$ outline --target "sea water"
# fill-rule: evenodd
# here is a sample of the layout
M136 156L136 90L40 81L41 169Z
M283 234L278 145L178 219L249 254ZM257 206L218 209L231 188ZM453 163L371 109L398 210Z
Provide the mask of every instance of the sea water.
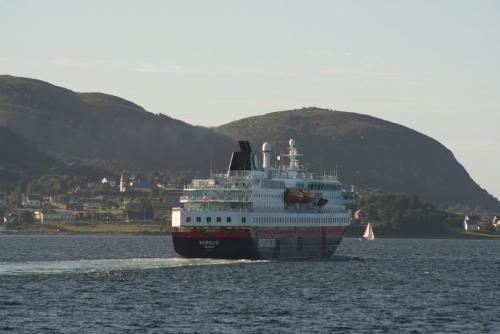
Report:
M256 333L412 333L447 332L481 333L500 332L500 240L379 239L372 241L344 240L332 259L319 261L269 261L182 259L175 255L170 236L11 236L1 235L0 240L0 332L63 333Z

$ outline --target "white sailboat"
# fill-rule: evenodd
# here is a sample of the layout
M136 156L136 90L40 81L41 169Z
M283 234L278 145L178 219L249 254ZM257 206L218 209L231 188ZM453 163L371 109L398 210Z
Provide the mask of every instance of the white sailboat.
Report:
M372 223L368 223L363 235L360 239L361 240L374 240L375 238L371 224Z

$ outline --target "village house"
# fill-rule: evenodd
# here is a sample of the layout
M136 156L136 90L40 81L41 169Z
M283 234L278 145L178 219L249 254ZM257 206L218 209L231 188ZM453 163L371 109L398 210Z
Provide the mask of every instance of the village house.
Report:
M102 196L98 196L91 198L88 200L88 204L89 208L94 209L101 209L105 206L103 205L104 199L104 197Z
M107 184L111 187L115 187L116 186L116 182L114 178L109 176L106 176L102 178L100 182L103 184Z
M36 221L40 221L41 220L41 216L42 212L41 210L36 210L32 213L34 214L34 218Z
M75 221L76 217L76 216L74 212L70 212L64 211L66 212L45 213L44 212L40 213L40 220L42 223L51 222L71 221Z
M493 226L494 227L496 232L499 233L500 233L500 215L495 215L493 218L492 222Z
M152 193L152 189L153 187L151 183L147 181L139 181L131 183L131 188L135 191L143 192L151 194Z
M153 187L152 183L143 180L135 175L128 176L125 172L121 175L119 187L120 192L134 191L143 192L151 194Z
M40 208L42 205L42 197L39 195L29 195L27 196L26 196L22 203L24 207L33 208Z
M92 201L88 203L90 209L102 209L103 205L102 206L102 202L98 201Z
M463 225L464 231L479 231L480 229L480 220L478 216L474 216L470 215L472 216L466 216L464 220Z

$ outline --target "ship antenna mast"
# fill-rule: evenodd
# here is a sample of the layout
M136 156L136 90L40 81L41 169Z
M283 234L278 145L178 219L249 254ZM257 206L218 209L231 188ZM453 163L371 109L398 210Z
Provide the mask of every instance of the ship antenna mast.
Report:
M300 154L299 154L297 149L295 146L295 140L290 138L289 143L289 153L284 156L287 156L290 160L290 164L288 168L290 170L298 170L299 168L299 161L297 158L302 155Z

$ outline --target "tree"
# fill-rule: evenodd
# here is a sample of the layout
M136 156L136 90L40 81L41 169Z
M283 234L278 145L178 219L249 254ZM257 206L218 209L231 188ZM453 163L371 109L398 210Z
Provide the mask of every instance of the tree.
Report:
M22 226L31 224L34 222L34 218L32 212L28 210L24 210L22 211L13 213L9 216L6 224L6 228L9 229L22 227Z
M392 230L415 234L422 233L431 233L440 234L459 226L457 216L437 209L431 203L420 200L417 195L408 195L397 193L372 192L362 198L361 205L361 210L365 212L366 219L378 225Z

